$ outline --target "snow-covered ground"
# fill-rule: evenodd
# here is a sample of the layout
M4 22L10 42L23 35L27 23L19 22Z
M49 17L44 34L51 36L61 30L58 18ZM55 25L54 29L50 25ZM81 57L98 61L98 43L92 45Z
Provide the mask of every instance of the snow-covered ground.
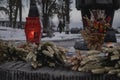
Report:
M26 40L25 33L23 29L14 29L6 27L0 27L0 39L5 40L17 40L21 41L19 40L23 41L24 40L25 41ZM47 37L46 38L42 38L42 41L53 41L66 40L76 39L81 37L81 35L79 34L69 34L69 35L64 33L63 31L63 33L55 32L54 34L55 36L51 38Z
M24 30L18 29L14 29L6 27L0 27L0 39L5 40L25 40L25 37Z
M13 40L18 41L16 40L21 41L25 41L26 40L25 33L23 29L14 29L6 27L0 27L0 39L5 40ZM81 34L68 34L56 32L54 34L55 36L51 38L47 37L40 39L43 41L55 41L66 40L77 39L81 39ZM120 34L116 34L117 38L117 42L120 42Z

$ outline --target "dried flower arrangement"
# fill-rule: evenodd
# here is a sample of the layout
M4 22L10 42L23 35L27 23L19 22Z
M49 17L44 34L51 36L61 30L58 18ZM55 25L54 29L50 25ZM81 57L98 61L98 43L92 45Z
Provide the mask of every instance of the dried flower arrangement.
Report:
M30 62L32 67L33 68L44 67L42 66L54 67L59 66L64 67L65 62L66 60L66 56L65 56L67 52L67 49L63 48L64 47L57 46L53 43L49 42L40 43L39 45L29 43L25 43L25 44L18 46L17 44L16 46L12 43L11 42L7 43L9 42L0 41L0 64L4 62L15 61L19 61Z
M90 10L90 15L91 13L90 20L89 17L87 15L83 17L83 23L85 23L85 29L81 31L81 33L88 46L89 50L90 49L100 50L100 48L102 45L104 41L105 33L110 26L110 24L109 24L111 20L111 17L110 16L106 16L105 14L105 10Z

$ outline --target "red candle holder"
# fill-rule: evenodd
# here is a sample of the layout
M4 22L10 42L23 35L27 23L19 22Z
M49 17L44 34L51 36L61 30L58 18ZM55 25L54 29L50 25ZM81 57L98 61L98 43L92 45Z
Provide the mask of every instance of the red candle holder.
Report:
M39 17L28 17L26 18L25 29L25 33L27 42L35 43L39 43L41 39L41 23L39 19Z

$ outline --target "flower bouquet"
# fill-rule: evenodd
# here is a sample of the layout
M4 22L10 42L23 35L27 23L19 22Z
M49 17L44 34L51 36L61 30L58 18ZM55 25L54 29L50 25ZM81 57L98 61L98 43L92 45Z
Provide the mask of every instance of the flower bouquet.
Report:
M103 10L94 10L90 11L91 16L90 19L89 19L87 15L83 17L83 23L85 23L85 29L81 31L81 33L84 39L87 44L88 48L94 50L100 50L104 42L105 32L106 32L108 27L110 27L110 24L109 24L111 20L110 16L106 16L105 13L105 11Z

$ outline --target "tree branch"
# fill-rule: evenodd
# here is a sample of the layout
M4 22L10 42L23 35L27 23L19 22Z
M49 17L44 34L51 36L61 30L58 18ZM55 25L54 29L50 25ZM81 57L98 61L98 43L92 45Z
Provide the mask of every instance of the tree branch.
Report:
M48 12L47 13L51 12L50 11L50 10L56 1L57 0L54 0L53 3L52 2L48 8Z
M1 10L5 11L6 14L9 14L9 10L8 9L4 7L0 7L0 11Z

